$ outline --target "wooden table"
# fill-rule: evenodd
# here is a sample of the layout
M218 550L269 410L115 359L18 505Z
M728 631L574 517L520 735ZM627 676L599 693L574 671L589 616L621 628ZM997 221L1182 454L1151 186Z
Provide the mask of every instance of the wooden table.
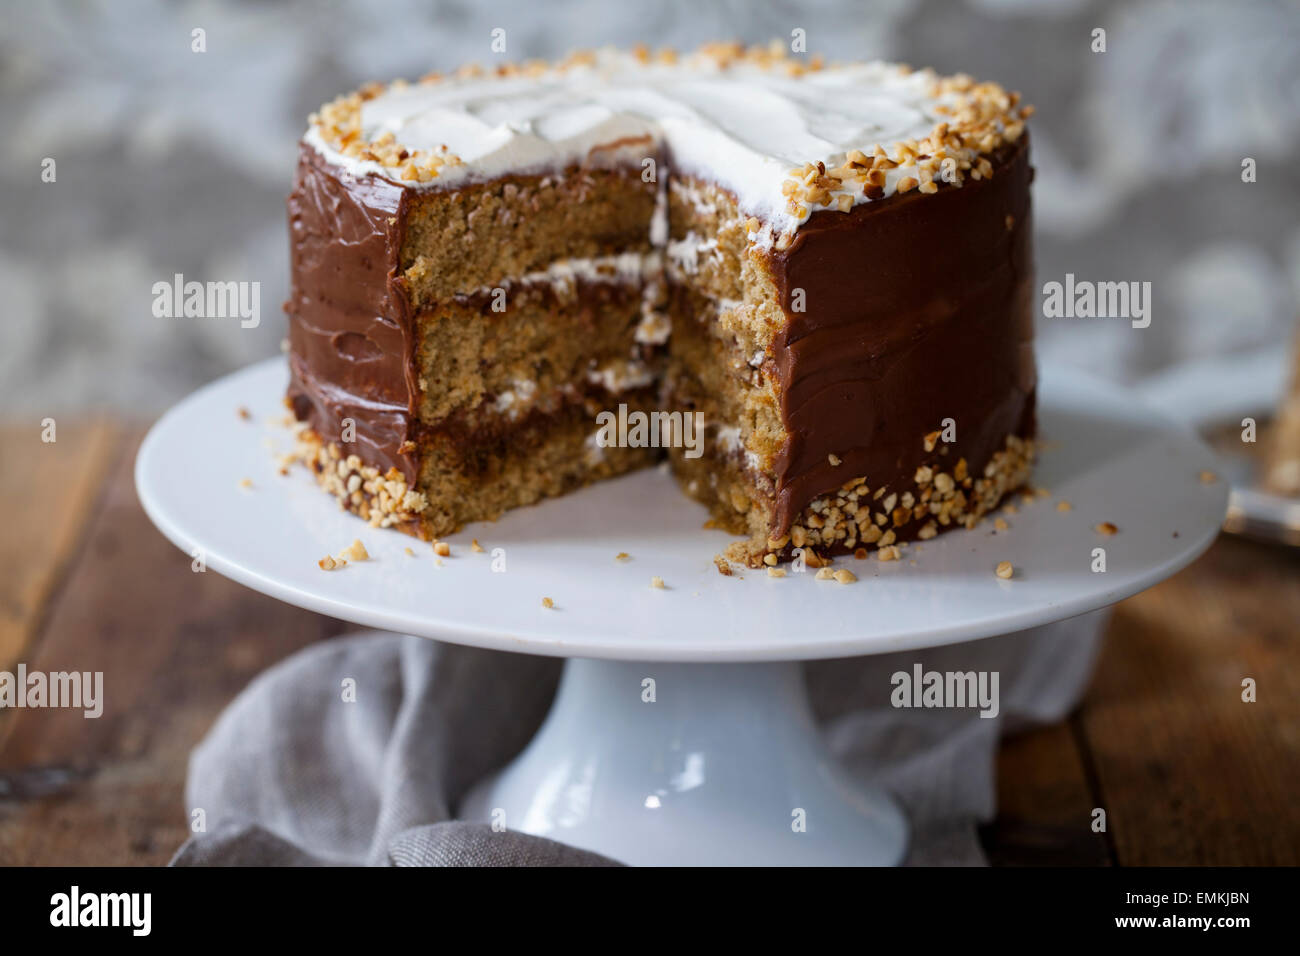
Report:
M108 423L60 424L57 443L42 445L36 425L0 427L4 532L0 539L0 671L25 661L31 670L105 671L112 679L104 716L93 721L71 710L0 710L0 864L162 864L188 836L182 796L187 756L223 707L260 671L305 645L343 632L349 625L279 603L211 573L200 573L149 524L136 499L130 472L142 430ZM1300 554L1223 536L1202 559L1171 580L1117 607L1096 676L1084 703L1066 722L1005 741L999 759L999 816L981 832L989 857L995 864L1300 864L1300 599ZM1107 832L1094 834L1090 825L1094 807L1107 810ZM1243 677L1257 681L1257 703L1241 701Z

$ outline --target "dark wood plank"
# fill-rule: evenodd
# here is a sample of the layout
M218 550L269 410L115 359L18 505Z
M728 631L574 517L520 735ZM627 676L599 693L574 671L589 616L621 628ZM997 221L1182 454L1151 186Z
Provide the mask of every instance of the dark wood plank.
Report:
M1091 831L1091 810L1097 805L1071 721L1009 737L999 749L997 767L998 815L992 823L980 829L981 842L992 865L1102 866L1111 863L1107 837Z
M0 519L4 528L0 541L0 669L9 670L28 652L48 601L83 535L108 467L118 451L118 431L107 422L59 423L52 443L43 442L40 422L0 426L0 446L5 449L5 467L0 470Z
M341 630L344 625L254 593L211 572L192 573L189 557L167 542L150 524L136 500L131 474L137 435L115 465L101 506L40 636L30 668L104 672L104 715L88 720L77 710L21 710L10 713L0 740L0 864L156 864L165 862L188 834L182 794L188 755L219 712L252 677L291 652Z
M1220 865L1300 864L1300 806L1295 797L1300 771L1300 553L1223 536L1208 553L1181 574L1117 607L1096 677L1081 714L1081 722L1119 862L1123 865L1215 864ZM1241 681L1248 676L1258 681L1258 703L1243 703Z

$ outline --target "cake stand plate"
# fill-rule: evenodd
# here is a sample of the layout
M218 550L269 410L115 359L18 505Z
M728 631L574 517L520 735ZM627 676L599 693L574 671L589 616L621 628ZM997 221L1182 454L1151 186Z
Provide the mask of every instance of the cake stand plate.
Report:
M681 494L670 475L655 468L598 485L450 536L452 556L438 560L427 543L370 528L338 507L302 468L280 477L275 457L293 445L281 399L287 379L284 361L274 358L198 390L162 417L145 438L136 462L136 486L147 514L168 538L208 568L280 600L359 624L485 648L571 658L549 718L522 755L468 797L460 815L555 838L633 863L896 863L906 848L906 823L888 794L850 782L823 747L810 714L797 661L928 647L1010 633L1107 606L1176 572L1208 547L1225 516L1227 485L1201 476L1215 468L1214 456L1194 435L1144 408L1121 389L1058 367L1041 371L1040 422L1047 443L1033 481L1053 494L1019 506L1002 533L989 522L904 548L902 561L836 559L860 578L847 586L796 573L778 579L748 569L724 578L711 560L732 538L703 528L706 512ZM356 539L361 538L372 558L326 573L316 563ZM1016 567L1010 581L993 575L1001 560ZM1111 538L1093 530L1102 521L1119 527ZM1098 571L1096 548L1105 549L1105 571Z

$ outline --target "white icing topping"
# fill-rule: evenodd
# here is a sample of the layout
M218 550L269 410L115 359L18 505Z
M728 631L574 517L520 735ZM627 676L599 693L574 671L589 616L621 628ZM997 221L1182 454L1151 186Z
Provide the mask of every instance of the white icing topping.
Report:
M796 228L816 208L807 203L791 213L781 187L792 168L821 161L829 168L843 164L849 152L924 138L945 116L934 108L948 102L946 94L936 92L934 74L877 62L835 66L797 76L744 61L723 68L708 57L692 56L673 64L640 62L630 54L607 50L598 52L593 64L544 71L539 75L455 77L434 82L392 86L361 106L361 139L371 142L390 132L402 146L460 157L463 163L443 166L432 181L413 186L418 189L452 188L509 174L553 171L575 163L602 166L621 164L638 168L663 145L675 170L714 181L735 194L743 214L761 217L778 235ZM331 161L356 174L393 175L393 170L372 160L347 157L331 148L313 125L305 140ZM890 195L904 177L917 175L915 165L907 164L888 171L883 195ZM853 205L871 200L860 190L845 191Z

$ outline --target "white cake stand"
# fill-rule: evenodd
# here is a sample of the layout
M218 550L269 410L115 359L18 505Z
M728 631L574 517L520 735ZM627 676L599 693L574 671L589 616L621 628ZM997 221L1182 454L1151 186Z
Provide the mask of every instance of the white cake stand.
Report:
M1208 547L1223 520L1228 486L1200 477L1215 467L1213 455L1192 434L1145 410L1122 390L1056 367L1043 369L1039 416L1048 445L1034 479L1054 497L1020 507L1009 532L994 534L990 521L906 549L900 563L838 559L861 579L847 586L796 573L779 580L751 570L724 578L711 561L730 538L701 528L707 514L679 492L668 474L650 469L470 528L450 539L454 554L438 563L429 546L397 533L372 530L321 492L303 469L279 477L274 455L292 444L283 420L284 362L275 358L205 386L167 413L150 431L136 461L136 483L145 511L167 537L187 552L201 551L207 567L281 600L358 624L485 648L570 658L552 712L524 753L468 797L460 815L556 839L636 864L894 864L906 852L907 824L889 795L851 783L827 752L813 723L798 661L930 647L1014 632L1110 605L1175 573ZM372 558L328 573L316 563L360 537ZM1106 572L1092 570L1095 547L1106 548ZM1121 528L1109 539L1092 530L1103 520ZM1016 566L1013 580L994 576L1001 560Z

